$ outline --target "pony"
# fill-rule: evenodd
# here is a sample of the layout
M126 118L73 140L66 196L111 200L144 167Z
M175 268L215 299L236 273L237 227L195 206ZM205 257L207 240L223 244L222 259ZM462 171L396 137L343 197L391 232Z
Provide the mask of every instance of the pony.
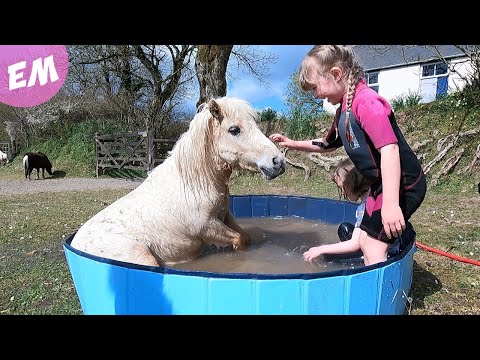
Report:
M8 164L9 161L8 158L7 154L0 150L0 165L4 165Z
M70 246L86 253L119 261L149 266L167 266L193 260L202 254L202 247L214 245L218 247L232 246L234 250L244 250L249 238L249 234L239 226L229 208L229 181L233 170L244 170L254 173L260 173L265 180L273 179L285 172L285 157L277 147L257 126L259 114L247 101L237 98L221 97L212 99L199 107L186 132L182 134L163 163L154 168L140 185L99 212L84 223L74 235Z
M35 153L33 152L29 152L24 155L23 160L25 178L31 181L31 173L35 167L37 171L37 179L39 179L39 170L42 169L42 176L45 180L45 169L49 175L53 176L52 168L52 164L48 158L44 153L40 152Z

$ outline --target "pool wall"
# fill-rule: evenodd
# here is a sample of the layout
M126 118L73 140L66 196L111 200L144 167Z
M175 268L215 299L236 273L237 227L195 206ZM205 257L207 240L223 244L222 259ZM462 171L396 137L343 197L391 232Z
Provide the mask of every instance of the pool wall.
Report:
M72 248L70 244L75 234L71 234L64 241L65 255L80 302L84 314L168 314L266 315L289 314L293 315L322 314L363 314L367 315L380 314L404 314L412 281L413 270L414 238L400 254L383 263L358 268L316 273L284 274L222 273L187 271L163 267L151 267L121 262L90 255ZM323 198L269 195L240 195L230 197L230 207L235 217L291 216L337 224L345 221L354 222L356 205Z

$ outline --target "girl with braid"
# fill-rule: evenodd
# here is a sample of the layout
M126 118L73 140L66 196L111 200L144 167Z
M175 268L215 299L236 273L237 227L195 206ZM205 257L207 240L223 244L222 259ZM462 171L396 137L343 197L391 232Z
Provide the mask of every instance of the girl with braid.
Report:
M315 97L327 100L334 105L339 105L330 130L325 137L313 140L296 141L278 133L270 135L270 139L289 149L323 153L330 152L342 146L356 167L371 184L365 207L365 211L360 225L359 244L364 256L364 265L370 265L385 261L387 257L389 244L393 244L406 228L406 223L422 203L426 193L426 179L416 155L410 148L396 123L395 116L389 103L366 84L362 67L358 63L351 47L340 45L316 45L310 50L301 63L299 75L300 86L305 91L312 91Z

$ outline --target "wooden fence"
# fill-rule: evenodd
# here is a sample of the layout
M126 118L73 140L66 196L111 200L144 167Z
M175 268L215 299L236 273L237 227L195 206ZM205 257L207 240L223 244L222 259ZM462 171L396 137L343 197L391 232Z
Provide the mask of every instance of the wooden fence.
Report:
M95 134L94 138L96 155L96 176L98 177L100 173L105 173L106 169L111 168L116 169L151 170L156 166L164 161L170 151L177 140L175 139L155 139L153 129L133 132L104 135Z

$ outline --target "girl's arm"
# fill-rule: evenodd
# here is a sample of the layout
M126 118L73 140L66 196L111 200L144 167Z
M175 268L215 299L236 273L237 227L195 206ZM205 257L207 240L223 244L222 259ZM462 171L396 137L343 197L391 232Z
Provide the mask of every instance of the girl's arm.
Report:
M268 137L273 141L276 142L281 146L285 147L289 149L309 152L328 153L333 151L342 146L341 140L338 135L337 126L337 119L340 114L338 110L336 116L329 131L326 136L318 139L308 140L292 140L285 136L278 133L274 133Z
M273 141L276 142L281 146L285 147L289 149L310 152L314 152L325 153L330 152L335 150L334 148L330 149L324 149L317 145L312 145L312 141L325 143L323 138L311 140L293 140L283 135L276 133L273 134L268 137Z
M381 158L382 189L383 197L381 213L382 220L386 234L390 240L392 236L396 237L401 234L405 228L405 222L403 214L399 205L400 178L401 174L400 159L398 145L393 143L380 148Z
M304 252L303 257L305 261L310 261L322 254L339 254L352 253L356 251L360 250L360 246L359 237L361 231L360 228L355 228L352 234L352 238L349 240L337 243L332 244L322 245L315 247L310 248L308 251Z

